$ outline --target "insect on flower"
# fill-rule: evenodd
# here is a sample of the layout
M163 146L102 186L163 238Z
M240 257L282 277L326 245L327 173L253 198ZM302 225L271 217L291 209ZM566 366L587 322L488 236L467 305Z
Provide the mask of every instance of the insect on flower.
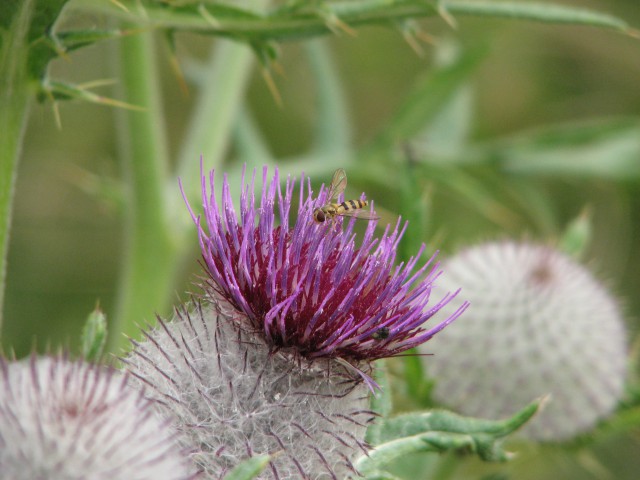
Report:
M346 173L343 168L335 170L327 197L329 199L328 203L321 207L316 208L313 212L313 218L318 223L323 223L328 220L331 221L337 216L348 216L361 219L372 220L376 220L379 218L374 212L363 210L368 204L368 200L348 200L340 203L336 203L337 199L345 190L347 183Z
M371 335L372 338L376 340L383 340L388 338L390 334L390 331L388 327L381 327Z
M215 303L225 302L240 315L240 323L261 334L263 340L273 352L284 352L311 362L334 361L354 371L373 389L376 385L368 373L373 360L395 356L428 340L453 321L468 307L466 301L451 314L430 327L424 325L459 292L448 292L434 302L430 290L441 273L433 255L420 267L414 271L425 248L424 244L414 256L396 266L397 245L407 226L398 219L394 226L387 226L380 238L375 238L376 221L368 221L362 238L357 242L352 221L343 229L317 229L318 205L326 204L331 196L344 190L346 178L343 170L337 170L329 192L322 189L317 197L302 177L298 182L288 178L282 187L277 169L270 179L266 167L262 171L262 192L258 203L255 194L255 171L247 183L243 170L239 215L234 207L228 178L224 176L220 203L216 198L214 172L202 178L204 221L191 209L191 215L197 226L207 275L203 287L209 300ZM331 204L325 219L337 219L347 207ZM297 216L293 216L291 210L296 183L300 190Z

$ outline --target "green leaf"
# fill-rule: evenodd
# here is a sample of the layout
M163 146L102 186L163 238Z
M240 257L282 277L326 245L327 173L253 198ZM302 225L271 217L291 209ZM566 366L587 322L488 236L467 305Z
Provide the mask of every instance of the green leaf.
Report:
M401 179L400 184L400 205L399 210L404 218L412 226L405 233L399 245L398 251L400 260L406 262L420 250L428 236L428 232L431 210L429 190L425 185L424 177L418 175L418 160L410 144L404 144L404 158L399 167Z
M390 473L378 470L373 471L369 472L364 477L368 480L401 480L400 478Z
M94 310L90 314L83 328L81 339L81 348L82 356L88 361L93 362L99 360L103 352L106 341L107 331L106 315L102 311L97 304Z
M630 33L629 25L623 20L615 16L587 9L548 3L499 1L467 0L441 0L440 4L441 8L450 14L459 14L479 16L499 17L522 20L528 20L552 23L582 25L609 28Z
M59 57L63 57L68 53L81 48L92 45L100 41L119 38L138 32L135 30L75 30L54 34L51 32L44 32L42 36L32 43L31 49L29 55L29 67L30 77L34 79L38 79L46 77L47 68L50 61Z
M473 108L474 100L472 90L468 81L458 86L457 91L453 93L423 131L418 134L415 141L427 154L451 155L460 152L467 143L473 124ZM434 52L437 69L454 63L458 60L461 52L460 47L454 40L443 39L439 41Z
M610 120L602 120L586 123L561 125L524 133L479 149L470 155L477 160L497 163L510 172L527 175L547 175L584 178L588 177L627 181L640 179L640 121L636 118L621 118Z
M430 452L443 452L449 450L473 452L486 461L503 461L509 459L509 454L502 449L501 442L503 438L525 424L539 409L543 400L536 400L509 419L498 421L483 420L466 417L440 409L424 413L411 413L398 416L382 422L381 437L386 442L371 450L368 455L358 459L355 466L365 475L380 471L384 465L397 458L411 453Z
M132 29L125 30L119 29L100 30L94 29L88 30L75 30L56 33L56 38L61 46L63 46L65 51L68 52L106 40L117 39L129 35L140 33L140 30ZM53 47L53 41L50 37L47 42Z
M385 421L382 433L385 441L426 432L441 432L471 434L487 434L496 437L503 437L513 432L526 423L539 409L543 399L538 399L527 406L510 418L503 420L487 420L463 416L446 410L436 410L425 412L403 414Z
M467 81L484 56L485 48L477 47L464 53L452 63L434 71L420 79L414 89L408 94L396 113L387 124L386 128L380 133L364 154L385 154L389 149L410 139L423 130L430 121L434 119L458 92L460 87Z
M592 226L590 210L585 208L578 217L573 220L567 227L559 242L558 249L577 259L580 259L589 245L592 237Z
M56 101L59 100L83 100L88 102L117 107L129 110L144 111L144 108L97 94L92 92L85 87L81 86L73 85L58 81L47 80L42 83L39 98L42 102L47 99Z
M51 58L57 56L61 48L51 48L48 44L50 40L55 38L51 33L65 5L68 0L33 0L33 13L29 19L27 38L30 46L27 63L31 79L37 79L43 76L45 72L41 65L46 66ZM19 14L18 6L25 2L22 0L1 0L0 5L0 50L7 39L1 29L8 29L15 15Z
M271 456L267 455L258 455L244 461L231 470L224 478L224 480L250 480L255 478L264 470L271 460Z

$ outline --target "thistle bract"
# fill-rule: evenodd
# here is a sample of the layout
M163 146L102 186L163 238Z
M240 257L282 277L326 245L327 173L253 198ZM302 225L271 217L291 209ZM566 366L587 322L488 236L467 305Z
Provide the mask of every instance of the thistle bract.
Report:
M387 227L380 238L374 238L376 221L369 222L360 244L356 246L353 219L344 226L341 218L320 225L313 221L313 209L328 203L327 191L323 186L317 197L313 196L309 182L306 190L304 178L300 180L299 202L295 222L290 218L295 182L288 178L283 189L277 170L269 180L265 166L262 176L262 193L257 206L255 196L255 170L250 182L246 185L243 172L239 211L234 208L228 182L224 176L220 203L216 198L214 173L202 178L205 227L195 213L191 213L199 228L199 238L208 278L206 287L211 296L221 296L240 312L251 327L261 331L272 350L289 350L307 359L335 358L356 366L360 362L393 356L428 340L452 321L467 307L465 302L448 317L428 329L423 325L456 295L448 293L428 307L433 283L440 274L432 256L418 271L413 272L423 249L405 263L394 266L397 246L406 225L400 230L400 219L393 229Z

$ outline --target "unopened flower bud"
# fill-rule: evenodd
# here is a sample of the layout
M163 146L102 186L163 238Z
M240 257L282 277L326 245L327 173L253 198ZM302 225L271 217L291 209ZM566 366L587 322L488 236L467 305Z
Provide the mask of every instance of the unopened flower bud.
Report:
M542 440L565 440L593 428L598 421L611 413L623 394L627 358L626 333L617 303L603 286L586 269L563 254L545 246L505 241L480 245L463 251L445 263L447 275L438 286L446 289L448 285L461 286L471 305L463 320L456 322L439 335L438 341L423 347L422 351L436 355L423 357L429 374L435 379L434 397L438 401L465 414L496 419L508 416L537 397L551 393L550 403L522 431L527 437ZM447 308L456 308L454 300Z

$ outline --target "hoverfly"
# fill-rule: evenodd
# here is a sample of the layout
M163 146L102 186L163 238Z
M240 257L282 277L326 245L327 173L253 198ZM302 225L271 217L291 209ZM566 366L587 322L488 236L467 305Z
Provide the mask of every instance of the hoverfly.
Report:
M316 223L323 223L328 220L332 220L337 216L349 216L362 219L374 220L379 218L372 212L363 209L368 205L368 201L364 200L348 200L341 203L336 203L338 196L344 192L347 184L346 172L341 168L336 170L333 176L328 195L329 202L323 206L313 210L313 217Z

